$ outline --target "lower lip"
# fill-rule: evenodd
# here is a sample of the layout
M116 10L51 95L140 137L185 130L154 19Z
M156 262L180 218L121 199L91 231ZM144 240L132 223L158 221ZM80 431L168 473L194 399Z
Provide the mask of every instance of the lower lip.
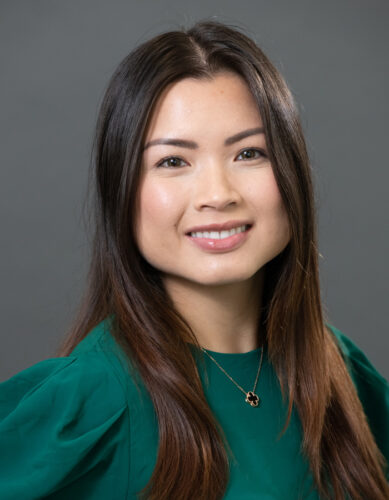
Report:
M232 250L239 247L247 238L252 226L251 226L246 230L235 234L223 239L202 238L194 237L187 235L190 241L202 249L207 250L213 252L219 252L228 250Z

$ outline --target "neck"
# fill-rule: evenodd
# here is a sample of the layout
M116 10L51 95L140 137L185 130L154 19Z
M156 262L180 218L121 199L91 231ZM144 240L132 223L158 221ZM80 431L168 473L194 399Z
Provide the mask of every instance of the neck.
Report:
M164 277L164 285L176 308L189 324L201 347L213 351L225 353L244 353L255 349L261 346L263 340L260 328L261 302L263 286L263 270L256 273L251 279L240 282L213 286L199 284L169 275Z

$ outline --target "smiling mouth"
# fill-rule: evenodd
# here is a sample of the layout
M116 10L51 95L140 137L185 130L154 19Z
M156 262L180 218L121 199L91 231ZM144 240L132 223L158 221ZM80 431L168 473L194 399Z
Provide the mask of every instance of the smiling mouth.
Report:
M252 225L247 224L230 230L218 232L213 231L196 233L189 233L186 235L191 243L195 245L196 247L208 252L216 253L233 251L243 245L248 238L251 231ZM234 229L236 229L234 233Z
M185 233L189 236L193 238L200 238L213 239L220 240L228 238L236 234L243 232L245 232L251 228L253 224L247 224L238 226L229 230L225 230L217 231L214 230L210 231L202 231Z

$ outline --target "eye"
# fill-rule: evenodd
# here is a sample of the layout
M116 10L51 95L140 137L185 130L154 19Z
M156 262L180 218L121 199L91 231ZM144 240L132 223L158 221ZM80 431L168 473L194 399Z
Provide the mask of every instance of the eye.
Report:
M165 163L166 165L166 167L169 168L174 168L180 166L178 163L184 161L181 158L173 156L168 157L164 158L156 164L156 167L159 168L164 166Z
M156 164L156 168L160 168L164 167L169 168L177 168L182 166L179 162L186 162L179 157L174 156L170 156L162 159ZM244 155L244 160L251 160L261 158L266 158L267 156L263 150L255 148L248 148L239 153L238 157Z
M239 154L237 158L239 158L239 156L244 155L244 158L247 160L262 158L266 158L267 156L263 150L255 148L249 148L244 150L240 153ZM249 152L249 155L247 155L247 152ZM257 156L255 156L255 153L257 153Z

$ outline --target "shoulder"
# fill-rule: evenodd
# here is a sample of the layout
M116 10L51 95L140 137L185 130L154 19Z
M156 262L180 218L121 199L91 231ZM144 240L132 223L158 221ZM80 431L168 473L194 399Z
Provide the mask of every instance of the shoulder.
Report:
M125 495L127 473L123 471L123 481L115 481L109 469L114 466L125 467L129 448L129 421L127 397L121 380L99 345L99 332L94 331L91 336L84 339L71 355L43 360L18 373L0 384L0 447L2 451L0 458L0 498L27 498L26 491L33 498L41 498L54 492L65 491L71 496L75 491L84 491L92 477L96 485L109 495L109 489L115 487ZM23 470L23 481L20 480L20 470Z
M93 328L88 334L76 347L72 352L72 356L76 357L85 362L94 359L97 366L104 371L109 371L112 381L115 381L116 385L121 387L122 394L129 405L133 406L137 404L136 400L131 403L134 398L138 398L147 391L136 367L132 361L123 350L112 334L111 318L108 317Z
M125 391L116 372L106 358L102 350L93 348L92 340L97 340L94 334L69 356L45 359L17 373L0 384L0 431L14 430L17 422L30 428L41 425L47 429L51 423L56 425L56 431L71 424L74 434L78 432L77 428L90 429L124 417L128 405Z
M98 403L98 398L104 395L106 407L120 408L126 405L125 394L115 371L101 348L97 348L101 331L97 330L90 333L69 356L45 359L17 373L13 376L0 384L0 394L1 412L8 411L22 402L25 408L29 400L50 398L51 403L60 403L71 398L73 404L80 403L82 399L87 399L90 406Z
M368 357L354 340L334 326L327 323L326 326L329 328L335 339L345 362L353 378L358 377L362 377L371 383L386 386L388 387L388 382L373 364Z
M388 461L389 461L389 383L377 369L359 346L348 336L332 325L327 324L335 338L340 349L341 353L356 389L368 420L369 425L375 437L377 444Z

